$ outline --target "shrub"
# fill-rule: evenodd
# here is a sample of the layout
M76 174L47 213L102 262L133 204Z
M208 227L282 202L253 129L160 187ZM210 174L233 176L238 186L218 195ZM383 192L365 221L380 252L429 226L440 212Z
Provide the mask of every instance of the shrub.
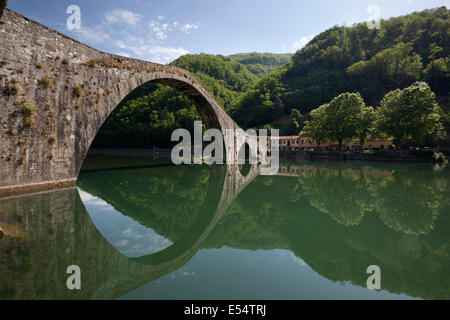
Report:
M37 107L28 102L24 101L22 104L22 111L24 115L25 127L30 127L34 126L38 117L37 113L38 109Z
M441 152L439 152L434 153L433 157L433 161L437 163L443 163L447 162L447 159L445 155Z
M22 88L17 83L13 83L10 87L10 94L14 94L12 95L19 94L22 90Z
M52 81L47 75L38 81L40 85L41 84L44 88L52 87Z
M85 65L91 68L95 68L97 63L95 60L89 60L89 61L85 63Z
M73 88L73 94L78 97L84 96L83 95L83 91L81 87L77 86Z

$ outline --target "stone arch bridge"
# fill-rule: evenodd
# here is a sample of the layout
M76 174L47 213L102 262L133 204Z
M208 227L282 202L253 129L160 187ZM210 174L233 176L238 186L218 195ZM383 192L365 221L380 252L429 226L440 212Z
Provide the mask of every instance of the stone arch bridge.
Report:
M223 135L227 164L237 159L238 147L243 141L248 141L248 135L228 137L227 130L239 128L195 77L183 69L114 55L101 52L27 18L6 8L1 16L0 32L0 196L71 186L75 184L80 169L91 143L104 122L124 97L141 85L150 81L171 86L177 89L193 101L207 128L220 129ZM249 143L252 153L257 155L257 145Z

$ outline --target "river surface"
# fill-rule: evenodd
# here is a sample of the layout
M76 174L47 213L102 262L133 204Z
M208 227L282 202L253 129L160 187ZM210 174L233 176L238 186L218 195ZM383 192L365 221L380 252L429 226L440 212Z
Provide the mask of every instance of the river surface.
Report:
M172 166L166 159L90 156L86 160L75 188L4 199L0 199L0 226L3 231L0 241L0 299L450 299L450 168L428 164L401 164L306 162L282 162L279 174L271 176L260 175L258 168L246 166ZM67 267L77 265L81 271L81 290L69 290L66 283L68 278ZM380 267L380 290L367 289L368 267L373 265Z

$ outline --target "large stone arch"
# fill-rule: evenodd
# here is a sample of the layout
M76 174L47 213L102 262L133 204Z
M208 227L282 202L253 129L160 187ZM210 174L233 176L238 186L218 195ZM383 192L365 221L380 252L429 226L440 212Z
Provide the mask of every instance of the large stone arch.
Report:
M82 131L75 135L76 175L77 176L91 144L104 123L125 97L134 90L147 82L151 82L166 85L176 89L192 101L195 105L203 121L208 129L214 128L221 130L225 137L226 129L234 129L234 123L231 119L195 78L190 75L186 76L187 72L177 68L167 67L170 71L164 70L140 74L118 79L111 84L111 97L99 111L99 115L88 115L87 118L93 121L92 127L87 130ZM101 69L100 71L98 77L102 78ZM83 113L78 116L87 117ZM225 145L227 153L229 148ZM79 119L82 124L84 119ZM119 56L115 58L121 59ZM89 100L85 103L89 104Z
M225 136L225 151L228 164L235 158L235 138L227 139L227 130L239 128L194 76L182 69L105 53L92 48L10 10L5 8L0 26L0 121L0 196L74 185L81 165L92 141L103 123L122 100L127 95L140 85L150 81L168 85L179 90L194 102L207 127L220 129Z

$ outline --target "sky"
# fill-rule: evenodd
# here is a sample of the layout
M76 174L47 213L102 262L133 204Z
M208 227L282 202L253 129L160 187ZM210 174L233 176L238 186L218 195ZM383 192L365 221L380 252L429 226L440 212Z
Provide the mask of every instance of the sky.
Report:
M443 6L450 7L450 0L265 0L83 0L9 0L7 7L60 32L103 51L159 63L169 63L180 56L189 53L203 53L229 55L234 53L251 52L292 53L304 46L316 35L335 25L343 25L350 26L354 23L369 21L374 13L367 10L372 6L377 6L381 18L385 19L427 9ZM67 13L67 7L77 5L80 10L80 29L69 30L67 22L73 12Z

